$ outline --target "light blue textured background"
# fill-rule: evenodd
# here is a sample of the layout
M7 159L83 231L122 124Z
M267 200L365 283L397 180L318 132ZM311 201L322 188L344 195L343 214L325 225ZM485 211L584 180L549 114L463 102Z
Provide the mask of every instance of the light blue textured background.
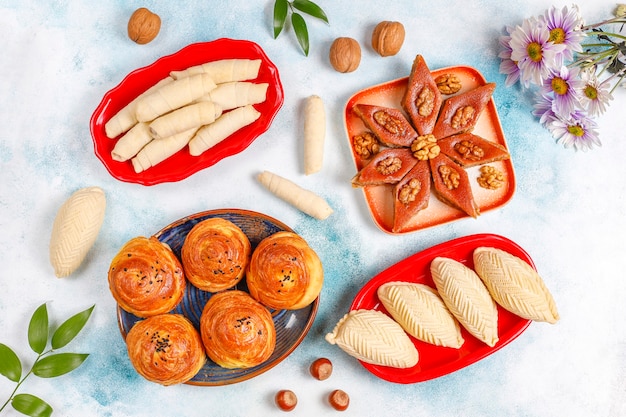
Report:
M504 78L498 71L498 39L504 27L545 11L547 3L537 0L514 3L495 0L434 2L403 0L391 2L318 0L330 18L330 26L308 18L312 46L309 58L300 53L291 30L274 40L271 33L272 1L103 2L69 1L1 0L0 7L0 340L29 359L26 324L34 308L47 301L53 322L96 303L96 309L88 327L71 346L74 350L92 353L86 363L73 373L50 382L31 377L20 391L39 395L53 405L56 416L258 416L281 415L271 401L276 390L289 387L298 393L299 404L292 416L337 414L323 400L329 391L341 387L352 396L347 415L360 416L613 416L626 416L626 284L623 259L626 205L623 161L626 151L623 116L626 94L620 90L608 114L600 120L603 147L586 153L562 149L532 117L529 97L517 88L504 88ZM117 250L131 237L151 234L186 214L217 208L239 208L260 211L282 220L306 238L324 262L326 278L317 320L303 343L289 358L264 375L237 385L207 388L183 385L165 388L141 379L131 367L117 326L114 303L106 283L106 271ZM459 64L473 66L499 85L494 96L516 170L517 190L511 203L476 220L465 220L409 235L391 236L378 231L371 220L361 192L349 186L354 168L344 131L341 111L348 97L362 88L407 75L415 54L423 54L432 69ZM562 319L555 325L536 323L509 346L473 366L432 381L411 385L391 384L371 376L356 361L322 339L342 315L361 286L379 272L414 253L444 241L475 233L498 233L515 241L530 253L557 302ZM87 123L103 94L130 72L191 43L225 37L251 40L261 45L280 71L286 100L271 129L243 152L180 182L147 187L115 181L95 156ZM81 268L68 279L56 279L48 260L49 236L57 209L73 191L86 186L101 186L107 194L107 215L98 239ZM336 212L326 221L316 221L268 194L253 177L266 168L326 197ZM325 101L328 124L323 172L305 177L302 166L302 100L316 93ZM383 59L373 52L368 42L374 25L382 20L401 20L408 36L400 54ZM360 68L352 74L339 74L328 65L327 55L332 39L341 36L355 37L364 48ZM162 30L154 42L140 47L126 37L127 19L135 8L144 6L162 16ZM314 381L307 373L308 364L319 355L332 358L336 371L328 381ZM578 3L588 22L611 14L614 2L585 0ZM0 379L0 401L8 396L13 386L4 378Z

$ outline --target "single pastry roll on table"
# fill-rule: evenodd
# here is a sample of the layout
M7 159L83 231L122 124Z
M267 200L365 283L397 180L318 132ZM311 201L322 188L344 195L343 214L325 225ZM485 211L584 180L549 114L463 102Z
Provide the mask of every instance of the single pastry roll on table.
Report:
M187 382L197 374L206 362L206 356L200 335L190 321L182 315L176 314L161 314L138 322L131 328L126 337L127 348L131 363L138 373L148 380L167 386Z
M181 301L184 295L186 284L182 266L175 255L168 246L159 241L156 237L135 237L125 244L112 260L108 274L109 288L114 298L122 309L139 317L148 317L169 312Z

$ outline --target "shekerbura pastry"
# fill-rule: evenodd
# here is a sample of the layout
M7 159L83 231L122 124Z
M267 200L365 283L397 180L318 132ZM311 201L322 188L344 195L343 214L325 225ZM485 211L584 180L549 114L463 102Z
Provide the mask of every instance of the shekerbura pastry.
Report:
M259 365L270 358L275 348L276 338L276 331L271 314L267 308L251 297L248 293L238 290L226 290L213 295L206 304L201 315L200 332L206 352L210 359L220 366L231 369L238 368L249 368Z
M471 334L491 347L498 342L498 316L496 304L476 272L458 261L443 257L436 257L431 263L430 269L432 278L441 297L450 311L466 330Z
M206 363L206 357L199 333L188 319L178 314L160 314L138 322L131 328L126 337L127 348L131 363L138 373L148 380L167 386L186 382L193 378Z
M251 244L245 233L236 225L230 221L219 217L214 217L201 221L193 227L186 237L181 250L181 259L186 277L194 286L205 291L215 292L230 288L237 284L243 277L250 258L251 250Z
M554 299L545 285L544 281L530 265L521 259L505 251L495 248L479 247L473 251L474 268L487 287L494 300L504 308L526 319L551 323L555 323L559 320L559 316Z
M415 346L399 324L390 317L380 311L360 309L351 311L342 317L331 333L327 334L325 338L330 344L335 344L348 354L364 362L372 364L400 368L410 368L417 364L419 355Z
M185 290L186 282L181 264L169 246L161 242L155 237L135 237L125 244L112 260L108 274L109 288L114 298L121 308L139 317L147 317L171 311L182 300Z
M246 276L246 280L250 294L261 303L273 309L299 309L311 304L320 293L323 283L323 271L322 264L316 253L303 238L293 232L282 231L273 234L262 240L253 252Z
M407 333L420 340L435 345L456 348L460 348L464 341L457 321L448 309L439 295L434 289L424 284L405 282L389 282L380 286L377 291L378 298L389 313L402 327Z

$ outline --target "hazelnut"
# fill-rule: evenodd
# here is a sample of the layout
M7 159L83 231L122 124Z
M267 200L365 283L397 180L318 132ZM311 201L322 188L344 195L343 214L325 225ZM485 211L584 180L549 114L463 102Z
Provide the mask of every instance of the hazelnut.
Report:
M361 58L361 49L359 44L355 39L347 37L341 37L334 40L330 48L329 58L331 64L336 71L344 73L355 71L359 66Z
M146 8L142 8L136 9L131 16L128 23L128 35L130 39L139 44L147 44L156 38L160 30L161 24L161 20L159 16Z
M393 21L382 21L375 28L372 35L372 47L381 57L392 56L399 52L403 44L405 37L405 31L404 27L401 23Z
M340 389L336 389L329 394L328 399L329 403L335 410L340 411L345 411L349 406L350 399L348 394L344 391Z
M326 358L319 358L312 362L309 370L312 376L316 379L320 380L320 381L328 379L332 375L333 366L330 360Z
M281 390L276 393L275 398L275 402L278 407L279 408L284 411L292 411L296 407L297 403L297 396L293 391L289 390Z

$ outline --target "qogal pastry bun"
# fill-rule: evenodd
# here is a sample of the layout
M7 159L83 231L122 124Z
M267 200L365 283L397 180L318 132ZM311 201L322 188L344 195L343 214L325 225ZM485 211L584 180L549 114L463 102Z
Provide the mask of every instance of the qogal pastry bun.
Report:
M206 356L199 333L188 319L178 314L161 314L138 322L131 328L126 337L126 342L130 361L138 373L148 380L167 386L187 382L197 374L206 362Z
M218 365L229 369L253 367L262 363L269 359L275 349L276 339L276 331L272 316L267 308L252 298L248 293L238 290L226 290L213 295L206 304L201 315L200 326L201 337L208 357Z
M247 236L237 225L226 219L216 217L201 221L193 227L186 237L181 250L181 259L186 277L193 285L202 290L210 292L216 292L233 287L243 278L251 255L251 245Z
M272 234L262 240L253 252L247 272L246 279L249 291L253 298L273 309L300 309L312 303L318 296L322 288L324 277L323 269L321 261L316 253L303 238L293 232L283 231Z
M181 264L169 246L161 242L155 237L135 237L126 243L112 260L108 273L108 280L111 293L121 308L139 317L148 317L169 312L182 300L185 290L186 282Z

